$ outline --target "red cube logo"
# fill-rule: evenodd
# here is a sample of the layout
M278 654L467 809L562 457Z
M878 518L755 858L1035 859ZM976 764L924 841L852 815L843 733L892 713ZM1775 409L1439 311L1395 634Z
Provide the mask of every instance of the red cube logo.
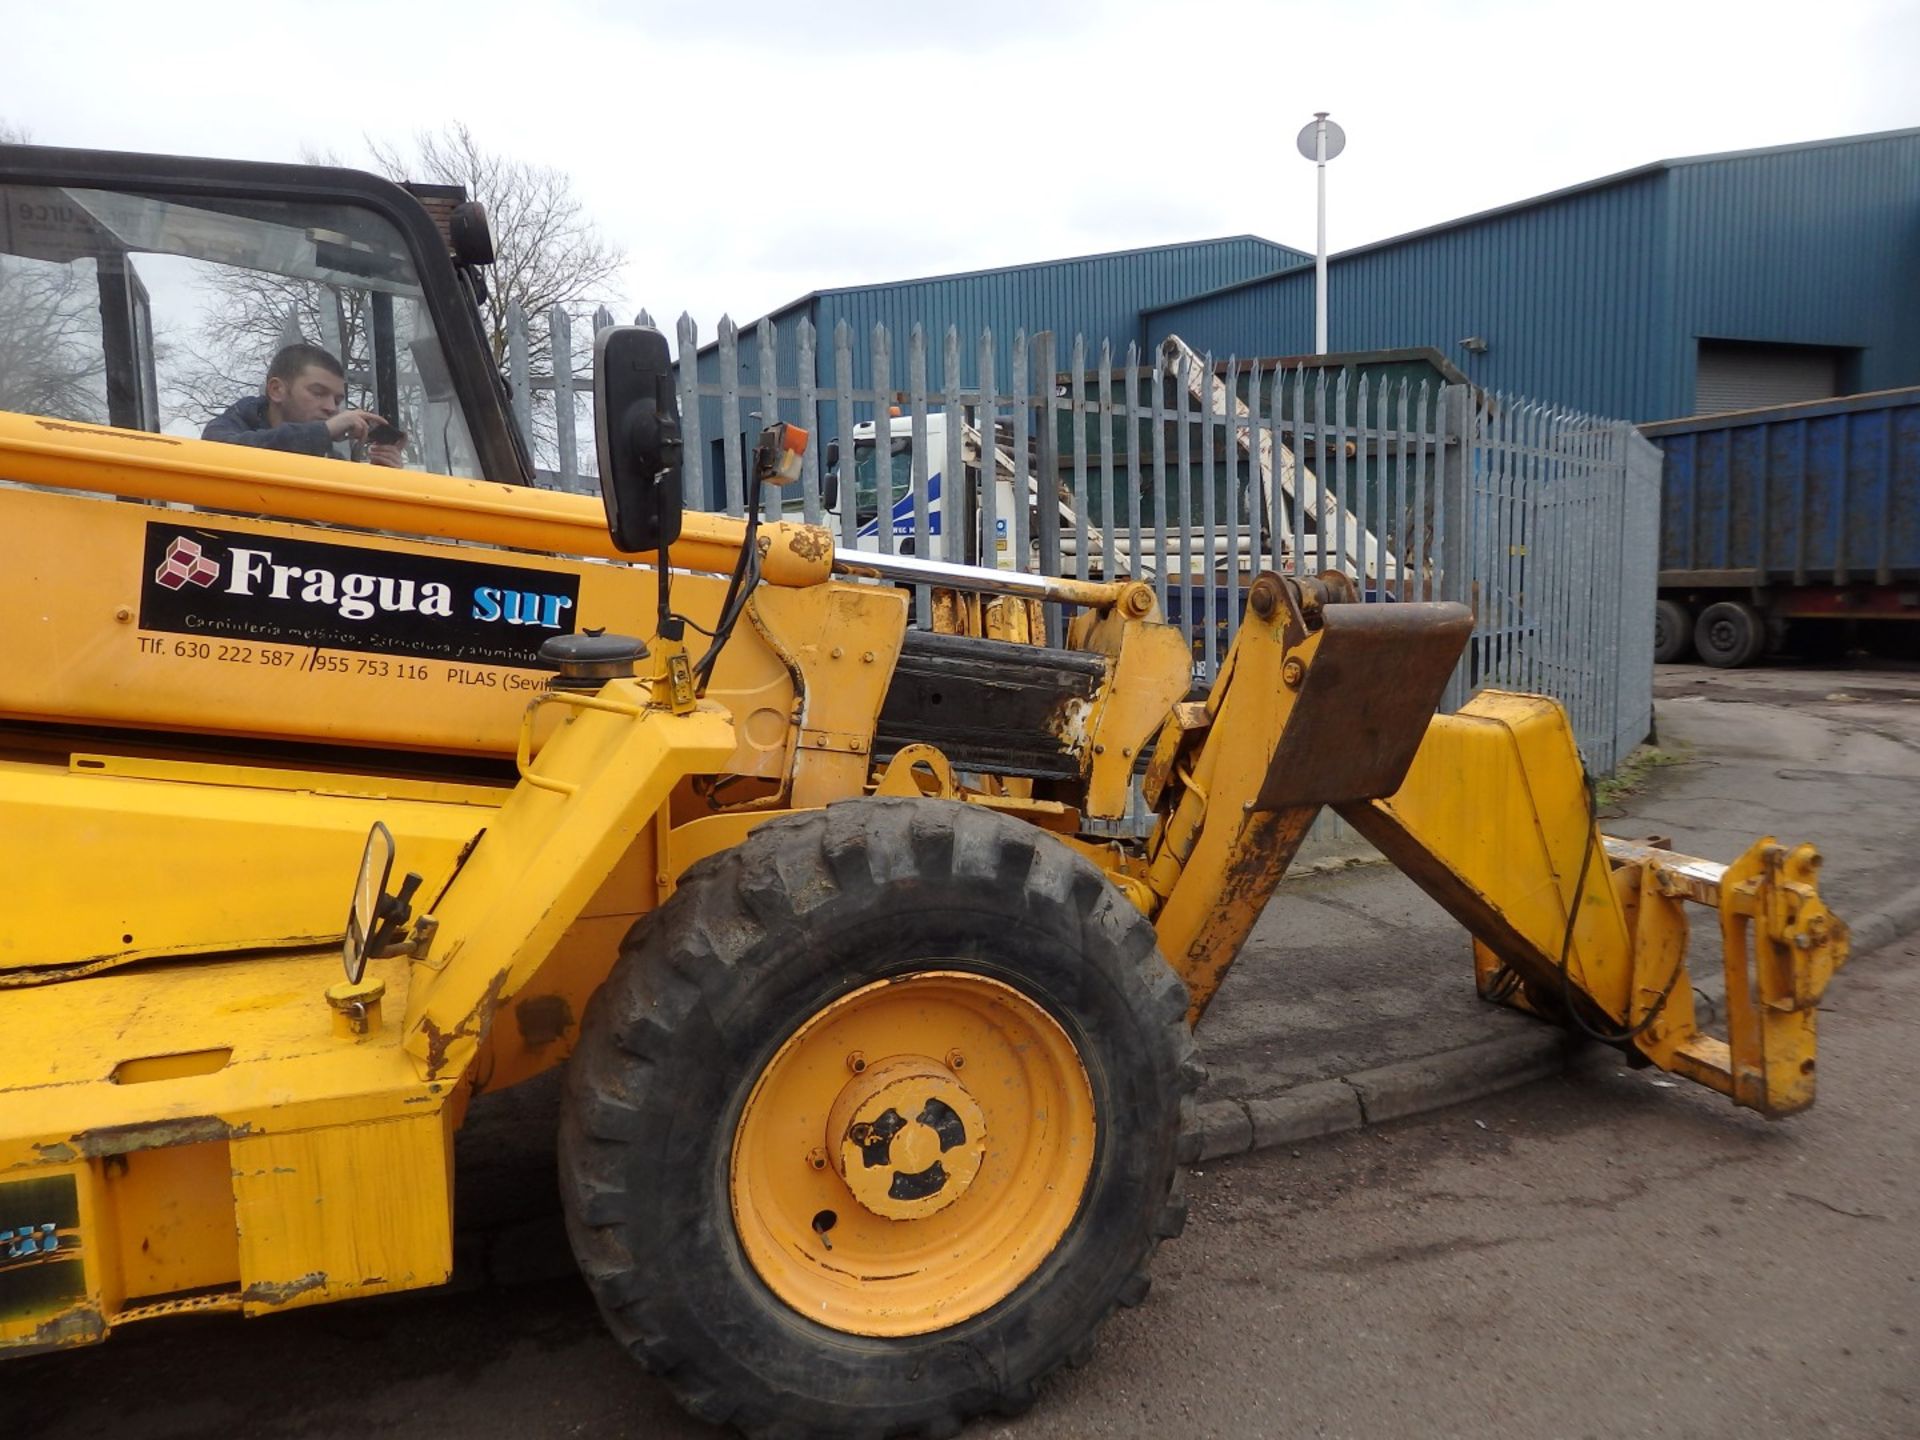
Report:
M184 537L176 537L168 547L162 562L155 572L155 582L166 589L177 590L188 584L204 588L212 585L220 573L218 563L206 557L197 543Z

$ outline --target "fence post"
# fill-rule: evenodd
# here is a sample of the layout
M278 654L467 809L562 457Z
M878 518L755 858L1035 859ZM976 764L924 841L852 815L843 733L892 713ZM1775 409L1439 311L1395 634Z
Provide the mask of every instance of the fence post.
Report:
M1085 335L1076 334L1071 352L1071 367L1068 379L1069 412L1071 425L1073 530L1075 549L1075 578L1086 580L1090 573L1088 549L1089 545L1090 503L1088 495L1087 410L1084 382L1087 365Z
M803 519L809 524L819 524L822 519L821 451L823 447L818 414L816 332L810 320L802 316L796 326L796 355L800 413L799 422L812 438L804 457L802 479Z
M856 447L854 432L852 337L850 328L845 318L838 318L834 328L835 420L840 444L839 491L835 509L839 543L848 550L859 548L860 521L858 517Z
M985 568L998 568L1000 564L1000 525L997 458L997 412L995 351L992 329L983 328L978 345L977 378L981 397L976 422L980 453L977 471L979 489L978 564ZM963 545L960 558L966 558Z
M913 323L908 336L908 407L912 448L909 485L912 517L912 554L929 559L930 510L928 493L932 476L944 468L944 462L937 464L929 453L929 406L925 328L918 322ZM890 476L890 416L884 426L876 424L876 474L885 466ZM922 628L931 628L930 593L924 586L915 588L920 598L916 614ZM891 480L880 510L882 526L894 526ZM951 494L952 476L943 476L943 487Z
M1653 725L1652 656L1658 577L1663 454L1627 421L1613 427L1622 459L1628 508L1621 538L1623 550L1620 585L1621 667L1616 724L1616 762L1649 734Z
M1030 380L1038 411L1038 474L1036 478L1036 518L1039 528L1039 573L1052 576L1060 574L1059 451L1053 388L1058 374L1054 335L1046 330L1033 335ZM1044 606L1047 644L1057 647L1063 643L1062 624L1058 606Z
M870 343L870 377L874 393L873 414L875 433L875 477L876 489L875 548L882 553L894 553L897 549L893 532L892 510L894 503L891 468L891 352L889 334L884 326L877 323L872 327Z
M776 326L770 317L763 317L758 324L756 334L761 403L757 430L777 423L780 418L777 394L778 371ZM757 475L748 475L748 504L761 504L763 519L770 522L779 520L783 512L783 493L778 485L762 485ZM751 470L755 462L750 454L747 464Z
M558 484L563 490L579 489L575 397L573 374L571 320L563 306L554 305L549 314L550 364L556 422Z
M1032 526L1035 522L1031 498L1038 491L1031 476L1029 444L1032 415L1029 381L1029 344L1025 329L1016 329L1010 352L1011 435L1013 474L1011 526L1014 571L1027 572L1033 563L1032 544Z
M741 452L740 413L738 388L739 370L737 343L738 330L730 316L723 315L718 326L718 365L720 370L722 442L726 514L744 517L746 503Z
M1474 415L1470 385L1445 385L1440 392L1441 463L1435 500L1433 550L1440 571L1437 599L1458 601L1472 608L1474 601L1467 551L1470 490L1473 465ZM1448 711L1457 710L1471 694L1470 674L1477 632L1448 684L1442 707Z
M962 389L961 352L957 327L949 323L943 341L943 405L946 417L943 495L939 558L947 562L964 563L966 556L965 536L968 520L974 513L974 501L969 487L964 458L964 438L962 430L967 418Z
M527 317L516 301L509 306L506 319L508 357L508 371L513 416L530 454L534 448Z
M704 511L711 503L704 478L704 451L701 441L701 405L698 387L698 324L684 311L677 323L678 373L683 444L683 503L690 508Z
M1125 453L1126 479L1128 495L1128 552L1127 571L1131 579L1142 579L1142 486L1143 482L1140 448L1141 407L1139 401L1139 347L1137 342L1129 342L1126 353L1125 374L1125 423L1127 427Z

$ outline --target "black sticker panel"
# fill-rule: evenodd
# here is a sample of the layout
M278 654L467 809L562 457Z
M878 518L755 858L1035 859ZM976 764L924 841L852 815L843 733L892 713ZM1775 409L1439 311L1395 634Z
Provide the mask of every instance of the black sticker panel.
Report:
M140 628L148 631L529 668L541 643L550 636L574 632L580 577L564 572L170 524L148 522L141 580Z
M55 1314L86 1295L76 1179L71 1173L0 1183L0 1321L15 1321Z

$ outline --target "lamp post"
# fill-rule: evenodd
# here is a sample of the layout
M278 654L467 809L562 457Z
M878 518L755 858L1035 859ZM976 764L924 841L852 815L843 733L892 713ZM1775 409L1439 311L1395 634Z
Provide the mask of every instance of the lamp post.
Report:
M1297 146L1302 156L1316 162L1318 195L1316 266L1316 354L1326 354L1328 347L1327 292L1326 191L1326 165L1343 151L1346 137L1341 127L1328 119L1328 112L1315 112L1314 120L1304 127L1298 137Z

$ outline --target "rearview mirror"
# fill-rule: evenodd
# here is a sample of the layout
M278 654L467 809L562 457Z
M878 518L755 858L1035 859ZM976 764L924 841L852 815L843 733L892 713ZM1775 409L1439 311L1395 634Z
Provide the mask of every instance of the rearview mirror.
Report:
M829 511L837 511L839 507L839 495L840 479L839 472L840 454L839 443L836 439L829 442L826 450L824 471L822 477L823 494L822 501L824 508Z
M599 331L594 346L595 433L601 488L610 534L616 549L629 553L660 549L680 536L682 516L681 469L682 441L669 349L663 333L647 327L621 326Z
M384 895L395 853L393 837L383 822L375 821L369 832L354 885L345 931L342 956L346 978L350 984L360 984L379 925L380 903Z

